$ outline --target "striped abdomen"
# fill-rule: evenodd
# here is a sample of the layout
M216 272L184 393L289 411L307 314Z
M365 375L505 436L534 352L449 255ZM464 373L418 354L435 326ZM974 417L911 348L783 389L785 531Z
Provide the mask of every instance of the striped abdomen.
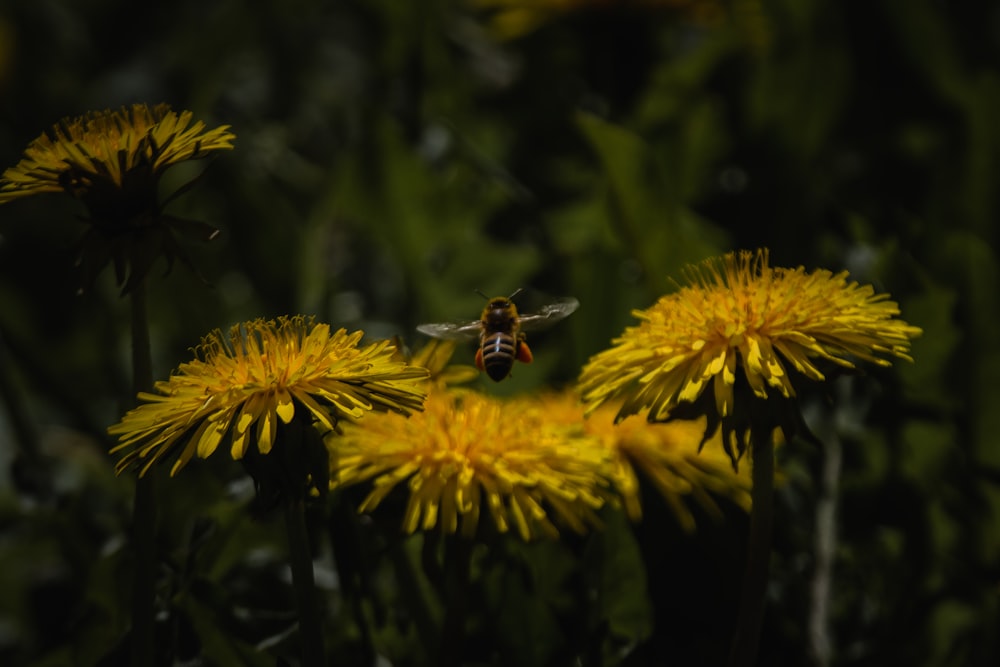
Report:
M499 331L483 335L480 352L482 361L482 368L492 380L499 382L510 375L520 344L518 340L510 334Z

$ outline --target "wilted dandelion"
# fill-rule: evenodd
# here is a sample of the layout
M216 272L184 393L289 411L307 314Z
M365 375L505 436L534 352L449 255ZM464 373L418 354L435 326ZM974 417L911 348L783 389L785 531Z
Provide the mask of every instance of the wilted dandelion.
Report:
M430 392L423 412L408 419L397 415L345 425L342 436L335 438L336 455L332 459L331 485L334 489L371 481L372 488L358 510L371 513L395 488L405 488L409 495L401 524L407 533L439 527L444 532L474 536L482 514L488 515L498 532L515 531L522 539L558 535L557 524L581 533L600 523L595 513L609 496L604 475L610 453L594 439L583 437L579 429L549 421L537 407L514 412L501 400L470 391L440 390Z
M0 203L44 193L65 193L85 203L90 226L81 242L81 260L86 285L107 262L114 263L118 283L130 291L147 273L154 260L163 255L170 262L177 258L187 261L174 235L211 239L218 231L205 223L164 215L163 206L189 186L185 186L161 203L158 192L160 178L167 169L181 162L202 158L220 150L231 149L234 136L226 125L210 130L189 111L174 112L166 105L137 104L114 111L92 112L76 118L65 118L29 144L21 161L0 176Z

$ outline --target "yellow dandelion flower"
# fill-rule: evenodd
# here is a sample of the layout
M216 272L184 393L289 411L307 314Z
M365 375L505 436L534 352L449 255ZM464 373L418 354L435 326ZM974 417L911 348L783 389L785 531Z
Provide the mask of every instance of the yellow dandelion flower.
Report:
M499 533L514 530L524 541L540 536L558 537L556 522L582 534L591 526L600 525L595 512L606 502L608 481L602 476L609 454L596 440L581 437L579 431L548 422L540 410L530 409L514 415L503 401L474 392L440 390L429 393L424 412L407 419L393 415L346 426L334 445L336 452L331 458L331 488L339 488L370 481L373 486L358 511L371 512L397 487L406 486L409 495L402 524L407 533L439 527L444 532L474 536L482 513L488 514Z
M745 468L742 472L735 471L721 444L721 432L717 432L707 443L703 442L706 425L705 419L672 421L667 423L653 423L633 416L615 424L615 405L603 405L591 419L585 419L583 406L575 392L562 392L536 399L549 420L560 423L580 425L586 435L596 439L608 449L611 457L608 475L621 499L627 515L633 520L641 520L640 476L651 483L662 496L682 527L689 531L695 528L694 518L684 499L691 498L711 514L722 515L713 497L727 497L743 509L750 510L750 480Z
M787 400L795 397L792 372L805 379L822 382L826 377L821 366L853 369L859 360L886 367L893 357L909 360L910 340L922 331L897 318L900 308L884 294L875 294L873 287L848 281L848 273L770 267L767 251L731 253L688 269L688 285L664 297L647 310L632 312L642 323L626 329L610 348L592 357L580 374L580 389L589 414L608 401L622 401L617 420L647 410L650 421L664 421L697 401L710 384L715 416L726 426L737 408L734 390L740 380L758 400L775 394Z
M301 418L321 431L333 430L341 418L358 418L370 410L387 410L404 414L420 409L425 394L421 386L427 371L392 360L394 349L386 340L359 347L363 332L347 333L344 328L332 333L328 324L317 324L307 317L295 316L266 321L256 320L232 327L226 336L219 329L208 334L196 350L196 360L182 364L169 380L155 383L156 393L140 393L143 404L127 413L120 422L107 430L121 440L110 452L124 454L116 466L118 473L135 466L143 475L158 461L173 458L172 476L195 455L205 459L226 441L233 459L238 461L250 452L267 456L279 443L279 428ZM328 468L320 475L325 479Z
M142 103L114 111L92 112L80 117L62 120L31 143L17 166L7 169L0 180L0 204L19 198L47 192L66 192L84 200L92 191L109 188L126 189L134 179L155 178L173 164L203 157L214 151L232 148L234 136L226 125L207 131L202 121L192 123L193 115L189 110L179 114L162 104L151 109Z
M171 262L176 258L186 259L174 238L175 234L210 239L219 231L204 223L163 215L157 191L160 177L171 166L185 161L203 158L217 151L231 149L234 136L225 125L210 130L189 111L177 112L162 104L151 108L142 103L112 111L92 112L80 117L64 119L30 143L18 165L5 170L0 180L0 204L37 194L59 192L68 194L82 201L87 209L91 226L83 240L81 263L88 283L109 260L114 262L119 284L124 284L129 266L132 272L126 291L145 275L153 261L161 255ZM183 185L168 201L188 187Z

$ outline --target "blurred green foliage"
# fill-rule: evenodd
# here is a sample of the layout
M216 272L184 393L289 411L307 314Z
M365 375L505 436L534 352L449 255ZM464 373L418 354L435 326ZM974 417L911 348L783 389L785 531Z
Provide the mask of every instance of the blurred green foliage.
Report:
M915 363L835 385L835 402L810 405L820 438L843 447L829 605L830 659L820 659L805 619L815 611L816 515L831 454L798 442L782 448L774 560L760 664L984 666L1000 663L1000 370L997 235L1000 194L1000 5L922 0L704 0L681 3L583 2L537 16L537 27L508 39L492 13L457 0L422 2L180 0L127 9L112 0L44 0L0 5L0 166L14 166L27 143L60 118L134 102L167 103L237 132L236 151L172 171L165 192L205 169L200 187L171 205L175 213L221 226L221 238L190 250L209 286L182 267L150 283L156 376L165 377L208 330L241 320L302 312L332 323L417 344L416 323L475 316L482 304L474 289L505 295L522 286L580 298L579 313L531 341L538 361L489 391L516 392L566 380L670 285L682 265L732 248L770 247L773 264L850 270L853 278L892 293L908 321L925 329L913 348ZM52 197L19 201L0 208L0 461L8 472L0 489L0 662L11 665L118 665L126 656L129 483L113 477L105 430L129 400L128 314L109 277L77 296L73 245L81 230L74 202ZM610 513L606 530L590 537L472 551L465 654L470 664L597 665L719 664L725 657L739 589L747 517L729 507L723 523L699 515L699 530L688 536L651 493L643 521L633 527ZM163 483L158 631L164 664L262 665L295 658L294 616L280 525L250 511L252 490L231 461L206 461ZM313 521L329 651L336 664L429 664L428 642L448 604L432 566L448 550L432 536L401 539L395 521L358 520L345 498Z

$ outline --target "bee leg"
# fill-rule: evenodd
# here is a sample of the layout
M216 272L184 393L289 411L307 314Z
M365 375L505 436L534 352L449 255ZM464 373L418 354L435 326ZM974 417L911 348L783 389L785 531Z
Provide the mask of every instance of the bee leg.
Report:
M523 340L518 341L517 356L517 360L523 363L531 363L533 360L533 356L528 344Z
M475 365L481 372L485 372L485 367L483 359L483 354L482 347L478 347L475 358Z

